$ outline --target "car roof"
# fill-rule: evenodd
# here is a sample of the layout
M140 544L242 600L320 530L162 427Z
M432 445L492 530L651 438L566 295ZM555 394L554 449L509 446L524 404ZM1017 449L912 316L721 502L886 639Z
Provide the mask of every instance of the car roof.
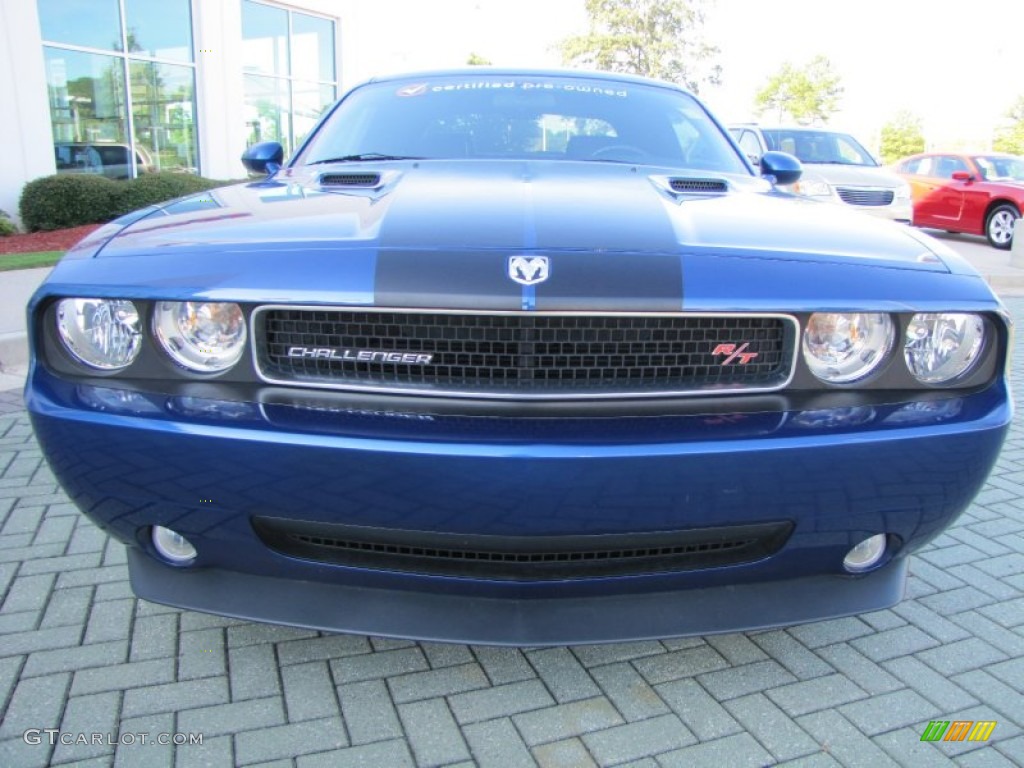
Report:
M936 150L927 152L914 154L904 159L933 156L949 156L972 157L978 156L1006 158L1011 159L1019 159L1021 156L1010 153L995 151L947 151Z
M732 122L725 125L729 129L737 128L758 129L762 131L781 131L803 133L827 133L849 135L853 135L851 131L825 126L816 127L812 126L763 125L756 122Z

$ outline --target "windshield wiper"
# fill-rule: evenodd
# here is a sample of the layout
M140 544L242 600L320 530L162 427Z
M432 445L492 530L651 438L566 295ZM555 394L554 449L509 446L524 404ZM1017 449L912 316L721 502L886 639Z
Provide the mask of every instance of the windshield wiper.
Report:
M408 160L419 160L424 158L420 157L393 155L378 153L360 153L314 161L309 164L320 164L350 162L385 161Z

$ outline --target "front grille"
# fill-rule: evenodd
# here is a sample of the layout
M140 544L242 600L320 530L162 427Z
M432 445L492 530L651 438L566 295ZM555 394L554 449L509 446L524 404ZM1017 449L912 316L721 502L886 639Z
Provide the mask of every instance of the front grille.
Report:
M705 194L723 194L728 191L728 186L724 181L711 179L671 179L670 184L671 188L677 192L685 192Z
M631 534L526 537L441 533L364 527L259 517L252 519L255 532L268 547L283 554L317 562L386 571L501 580L532 581L673 572L748 563L767 557L781 549L792 531L793 523L785 522Z
M837 187L837 192L840 198L847 204L862 206L886 206L892 203L894 196L894 191L890 189L877 189L842 187Z
M739 315L580 314L524 312L488 313L270 307L254 312L256 358L262 376L270 382L362 390L516 398L565 398L771 390L782 387L791 375L796 320L785 316Z

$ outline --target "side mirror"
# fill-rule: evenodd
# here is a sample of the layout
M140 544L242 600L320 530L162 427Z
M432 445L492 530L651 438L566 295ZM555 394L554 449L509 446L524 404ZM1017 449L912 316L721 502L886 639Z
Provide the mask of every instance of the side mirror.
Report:
M766 151L760 159L760 170L763 177L774 177L775 184L784 185L795 183L802 176L802 165L796 157L788 153L779 151Z
M974 180L974 176L970 173L965 171L956 171L952 173L951 179L963 182L969 182Z
M241 161L251 175L271 175L281 168L284 153L282 145L277 142L261 142L251 146L241 155Z

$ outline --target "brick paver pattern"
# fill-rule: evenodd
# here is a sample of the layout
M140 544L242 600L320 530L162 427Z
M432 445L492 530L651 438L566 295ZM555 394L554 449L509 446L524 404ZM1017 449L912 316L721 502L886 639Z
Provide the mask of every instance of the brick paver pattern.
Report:
M382 766L629 766L649 768L684 766L1011 766L1024 764L1024 434L1016 423L987 487L954 527L913 558L907 598L891 610L777 630L615 645L522 649L435 644L323 633L244 622L159 606L135 599L128 585L123 545L110 541L69 503L42 459L17 392L2 392L0 401L0 766L82 765L87 766ZM919 739L931 720L997 721L987 742L924 742ZM92 743L25 743L28 729L103 736ZM141 744L141 734L202 734L202 744ZM1024 299L1007 302L1019 325L1024 318ZM1014 386L1022 392L1021 349L1016 350Z

